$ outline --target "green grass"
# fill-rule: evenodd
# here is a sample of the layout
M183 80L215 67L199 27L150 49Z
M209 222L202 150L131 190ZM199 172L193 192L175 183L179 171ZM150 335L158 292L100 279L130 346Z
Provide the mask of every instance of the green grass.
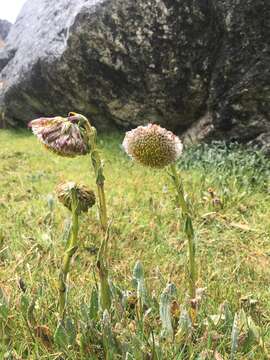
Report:
M226 146L222 143L195 146L186 151L178 165L183 175L185 189L189 196L197 239L197 261L199 265L199 279L198 286L207 288L198 316L198 325L191 337L186 337L182 347L160 339L160 323L158 313L158 304L160 295L169 280L177 286L177 303L185 305L187 288L186 270L186 240L181 228L179 211L174 204L174 194L165 171L153 171L139 166L128 159L121 149L122 135L114 134L101 137L99 144L105 161L106 191L110 218L112 222L110 257L112 282L122 289L134 291L132 272L137 259L143 263L146 288L151 297L150 325L157 340L157 357L151 355L152 337L132 328L140 325L134 320L127 318L123 324L112 314L112 336L129 350L130 357L116 356L117 350L110 359L217 359L217 352L225 359L230 359L232 322L234 314L243 308L259 327L267 351L270 337L270 313L269 290L270 266L270 189L269 185L270 163L260 152L237 145ZM92 168L88 157L69 159L59 157L46 151L30 133L2 131L0 136L0 359L12 359L92 359L103 358L104 341L100 340L95 344L93 339L107 332L97 320L95 325L98 333L93 335L94 322L89 317L89 304L95 283L95 259L101 236L96 206L81 217L80 248L72 265L68 301L69 335L63 344L52 337L57 325L57 284L69 214L56 200L54 190L58 183L65 180L75 180L89 185L95 190ZM240 329L239 347L234 359L264 359L268 358L256 339L246 347L245 329ZM230 320L220 320L217 325L208 318L219 313L223 303L227 303L231 313ZM90 342L82 346L82 337ZM203 358L202 351L209 352Z

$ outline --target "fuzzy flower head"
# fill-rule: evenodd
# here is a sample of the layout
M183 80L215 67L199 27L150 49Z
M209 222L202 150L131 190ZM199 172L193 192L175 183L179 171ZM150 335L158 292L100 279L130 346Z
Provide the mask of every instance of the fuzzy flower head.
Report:
M71 211L72 209L73 193L76 196L77 208L76 210L78 215L82 212L87 212L89 208L93 207L96 201L95 195L93 191L87 187L83 185L74 183L76 182L68 182L62 183L57 186L56 191L58 199L61 203Z
M183 148L182 143L178 137L166 129L154 124L149 124L146 126L140 126L131 131L127 132L123 142L123 146L127 154L140 163L151 168L162 168L176 161L181 155Z
M67 118L64 118L59 116L51 118L41 118L34 120L29 123L29 126L37 137L46 148L61 156L73 157L79 155L86 155L90 150L88 142L88 138L86 128L88 121L84 116L74 113L70 113Z

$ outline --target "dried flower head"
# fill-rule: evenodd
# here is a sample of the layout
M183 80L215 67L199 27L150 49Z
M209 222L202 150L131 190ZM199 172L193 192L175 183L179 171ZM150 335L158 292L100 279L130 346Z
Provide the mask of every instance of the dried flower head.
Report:
M84 155L90 152L87 133L85 126L87 119L80 114L70 113L68 117L64 118L59 116L51 118L41 118L31 121L29 125L33 132L45 146L45 147L61 156L73 157L77 155Z
M162 168L176 161L181 155L183 147L182 143L178 137L166 129L154 124L150 124L146 126L140 126L131 131L127 132L123 142L123 146L127 154L140 163L153 168Z
M66 183L62 183L57 186L56 191L59 201L66 207L70 210L72 210L72 192L74 191L76 195L77 203L77 213L79 214L82 212L87 212L89 208L90 208L94 205L96 200L94 192L85 186L83 185L77 184L74 182L64 182Z

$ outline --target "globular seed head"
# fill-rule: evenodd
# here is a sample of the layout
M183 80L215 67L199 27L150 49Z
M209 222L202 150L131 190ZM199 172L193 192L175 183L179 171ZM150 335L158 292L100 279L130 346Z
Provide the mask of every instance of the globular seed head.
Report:
M74 182L69 181L64 183L59 184L56 189L57 196L60 202L71 211L72 209L72 197L74 191L76 198L77 206L76 210L79 215L82 212L87 212L89 208L95 205L96 200L94 192L90 189L84 185L78 184Z
M123 143L123 147L128 155L143 165L153 168L162 168L176 161L181 155L183 148L182 143L178 137L166 129L154 124L150 124L146 126L140 126L133 130L126 133Z
M79 155L84 155L90 152L89 143L85 126L87 119L81 115L72 113L70 117L64 118L59 116L51 118L41 118L31 121L29 125L33 132L45 147L51 151L61 156L72 157Z

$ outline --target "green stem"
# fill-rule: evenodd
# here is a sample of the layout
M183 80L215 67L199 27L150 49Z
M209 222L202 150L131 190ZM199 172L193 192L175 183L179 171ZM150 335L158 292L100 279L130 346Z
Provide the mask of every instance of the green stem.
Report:
M98 259L97 262L97 266L99 274L100 282L100 307L102 311L107 310L105 309L109 310L111 306L111 292L109 283L108 278L108 268L107 268L102 260Z
M177 200L182 210L183 217L184 221L184 228L188 241L189 266L188 268L189 290L190 299L194 299L196 296L196 288L197 274L195 257L196 255L196 249L194 233L192 222L192 218L191 218L188 205L185 199L184 193L183 186L180 176L177 171L175 164L171 164L171 175L177 194Z
M101 225L103 232L106 233L108 225L107 209L106 204L106 200L104 188L105 176L104 178L103 167L102 162L97 148L96 139L97 135L96 134L96 129L90 125L89 121L86 125L89 139L89 141L91 160L95 175L96 179L96 183L98 192L99 206L99 213Z
M97 260L97 265L100 281L100 305L103 312L105 309L109 310L111 306L111 293L108 278L108 259L107 259L109 235L107 210L105 193L104 186L105 179L103 171L103 167L99 152L97 149L96 140L96 131L89 123L88 130L89 139L89 143L91 151L91 160L95 175L99 202L99 214L101 226L103 233L103 240L100 247Z
M102 230L103 230L104 234L106 233L108 226L108 219L107 214L106 199L104 187L105 178L103 173L103 169L101 161L99 154L97 150L93 150L91 154L92 164L93 165L96 178L96 183L98 192L99 206L99 213Z
M66 308L67 286L67 278L70 270L70 266L72 258L76 251L78 247L78 235L79 225L77 207L78 203L76 194L74 190L72 190L72 229L71 240L68 239L68 245L64 255L62 266L59 278L59 305L60 319L63 320L65 316Z
M111 292L109 283L108 278L109 273L106 261L107 255L107 246L109 238L109 228L107 228L107 230L100 247L99 250L97 258L97 267L99 275L100 281L100 306L103 312L105 309L109 310L111 306Z

